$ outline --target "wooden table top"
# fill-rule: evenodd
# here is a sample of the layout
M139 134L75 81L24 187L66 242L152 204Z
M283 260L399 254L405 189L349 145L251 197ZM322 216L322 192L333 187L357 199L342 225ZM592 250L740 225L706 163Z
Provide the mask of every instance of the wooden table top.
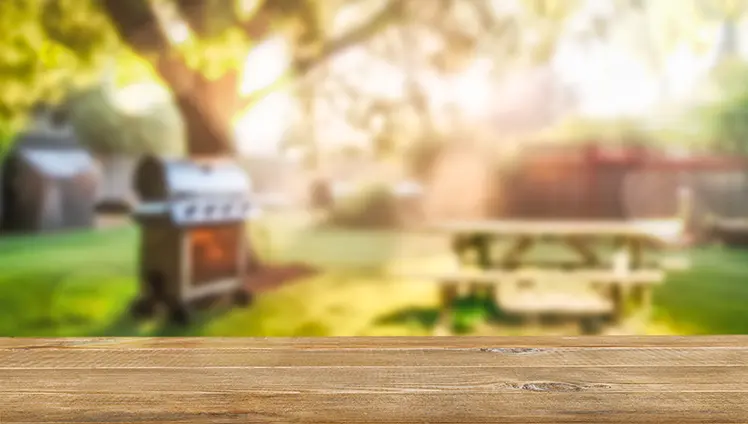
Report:
M748 423L748 336L711 337L584 337L482 338L478 337L254 339L225 338L33 339L0 339L0 423L58 422L239 423L413 423L417 422L510 423Z
M681 234L682 224L676 220L609 221L528 221L506 220L488 220L484 221L449 221L430 224L424 227L425 231L451 233L483 233L499 235L564 236L590 236L613 237L619 236L648 238L657 241L669 242L674 240Z

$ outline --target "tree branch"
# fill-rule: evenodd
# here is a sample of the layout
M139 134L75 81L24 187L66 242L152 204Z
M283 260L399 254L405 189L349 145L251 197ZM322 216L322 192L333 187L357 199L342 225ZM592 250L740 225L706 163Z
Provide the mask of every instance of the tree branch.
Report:
M177 9L182 17L186 22L193 32L200 36L204 36L207 31L207 24L208 0L177 0L175 1ZM224 7L232 7L231 0L220 0L225 3Z
M165 33L161 27L155 12L147 0L101 0L101 6L104 12L109 18L114 27L126 43L134 50L145 55L156 53L165 54L170 51L170 43Z
M223 85L208 80L197 71L189 67L179 53L173 49L157 17L148 0L102 0L102 7L125 43L150 62L164 82L169 86L175 98L187 130L187 147L190 155L211 155L232 153L234 148L227 124L230 120L224 116L220 116L215 109L215 98L224 93L215 94ZM234 84L232 96L236 97ZM233 82L229 77L228 82Z
M291 68L273 83L240 100L237 110L244 110L262 100L277 89L287 84L293 77L302 78L314 70L320 65L347 49L354 46L367 41L401 18L403 9L403 0L389 0L386 6L366 22L344 34L327 42L319 49L317 54L310 56L303 56L295 58ZM263 7L273 1L266 1L259 12L255 16L257 21L254 25L244 26L245 30L251 27L256 34L261 26L258 22L267 18L267 9L263 12Z
M295 59L294 68L298 74L305 74L323 62L340 53L350 47L367 41L379 33L385 28L394 23L402 17L403 7L403 0L390 0L384 8L364 23L344 34L323 44L318 53L310 56L304 55Z

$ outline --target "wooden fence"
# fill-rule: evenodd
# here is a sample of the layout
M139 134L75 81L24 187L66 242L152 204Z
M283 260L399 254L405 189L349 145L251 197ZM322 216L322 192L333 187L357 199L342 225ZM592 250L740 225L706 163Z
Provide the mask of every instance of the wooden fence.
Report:
M605 149L593 146L584 148L558 150L549 148L538 152L527 152L516 169L504 178L503 185L504 200L502 209L494 213L505 217L571 219L660 218L677 215L680 190L688 190L693 198L694 215L697 219L707 214L712 214L729 217L748 217L748 159L727 156L690 156L676 157L641 148Z

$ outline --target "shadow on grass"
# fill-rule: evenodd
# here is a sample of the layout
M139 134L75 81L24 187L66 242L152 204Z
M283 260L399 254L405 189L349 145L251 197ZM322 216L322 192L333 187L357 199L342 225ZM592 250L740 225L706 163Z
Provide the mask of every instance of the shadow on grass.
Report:
M193 311L189 323L185 325L176 325L168 321L167 311L160 311L154 319L144 320L136 320L127 309L115 320L98 332L97 336L148 336L161 337L197 335L207 326L215 320L219 319L240 308L231 304L227 296L219 298L212 298L202 299L192 306ZM263 265L261 269L247 277L246 282L247 289L255 296L310 278L318 274L319 270L303 264L288 264L286 265ZM319 333L321 329L310 326L309 331L313 333ZM250 303L246 308L250 308L254 305ZM131 303L135 298L129 300Z
M491 297L478 294L473 294L458 299L453 303L450 319L452 326L451 331L457 334L466 334L475 330L478 325L484 322L497 323L507 326L521 325L521 321L514 317L508 315L498 308ZM433 331L439 323L441 315L441 310L438 306L431 308L408 308L382 317L376 321L376 325L396 325L413 326L423 330Z
M212 320L221 316L226 311L212 311L209 313L201 313L195 316L189 325L182 326L169 323L165 317L159 317L149 320L136 320L127 312L123 313L118 319L96 332L93 337L108 337L117 336L124 337L141 336L164 337L194 336L198 333L195 331Z
M417 326L421 328L428 329L435 327L439 318L439 310L436 308L409 308L384 316L376 321L376 325L398 325Z

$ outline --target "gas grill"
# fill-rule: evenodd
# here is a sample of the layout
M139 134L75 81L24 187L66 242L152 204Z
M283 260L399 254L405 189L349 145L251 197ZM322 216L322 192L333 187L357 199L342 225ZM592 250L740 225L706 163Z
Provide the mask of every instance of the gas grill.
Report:
M133 304L133 313L137 316L152 316L160 305L165 307L172 321L183 324L189 322L191 309L203 300L231 295L235 304L246 305L251 299L244 284L248 272L250 252L246 235L246 223L258 213L251 200L251 184L246 172L236 163L230 160L217 160L201 161L190 159L175 159L146 156L138 165L135 176L135 189L142 203L134 210L134 218L140 228L140 296Z

